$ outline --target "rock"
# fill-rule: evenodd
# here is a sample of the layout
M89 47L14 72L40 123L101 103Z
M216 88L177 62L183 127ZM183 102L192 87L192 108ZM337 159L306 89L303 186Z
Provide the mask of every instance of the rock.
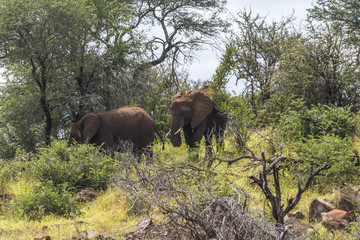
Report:
M102 237L102 235L98 232L93 231L89 231L87 234L87 239L101 239Z
M138 231L140 232L144 232L149 230L150 228L154 226L154 224L152 220L152 218L147 218L145 219L139 223L137 227L138 227Z
M326 226L327 228L332 229L344 229L345 227L352 219L351 215L346 211L341 210L337 209L335 209L327 213L323 213L322 216L322 221Z
M34 240L51 240L51 237L46 235L42 236L34 237Z
M353 189L350 187L345 187L340 190L339 205L338 209L346 211L347 211L354 219L359 212L360 208L360 197L358 193Z
M317 220L321 220L322 218L321 213L327 212L332 210L336 208L330 203L324 200L315 198L315 199L312 200L310 204L309 215L309 222L311 222Z
M90 202L94 200L98 195L98 194L95 190L91 188L87 188L87 189L82 190L75 198L76 201L81 202Z
M351 215L346 211L341 210L337 209L335 209L331 211L326 214L326 217L330 217L334 219L344 219L350 222L352 219Z

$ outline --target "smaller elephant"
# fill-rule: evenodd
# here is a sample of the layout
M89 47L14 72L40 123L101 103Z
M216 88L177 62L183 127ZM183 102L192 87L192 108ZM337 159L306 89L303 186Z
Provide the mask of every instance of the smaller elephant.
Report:
M73 144L75 141L79 143L101 145L103 149L109 153L113 154L115 150L120 151L119 146L125 141L129 141L134 145L132 150L135 155L139 157L143 153L148 153L152 155L149 146L154 140L154 131L156 131L162 141L163 141L160 135L157 131L153 120L147 112L141 108L132 106L127 106L105 112L91 113L88 114L74 124L71 129L69 141L69 145Z
M200 141L204 135L206 142L206 150L207 154L212 155L211 145L212 141L212 136L214 133L219 147L223 147L223 138L226 121L225 117L218 112L209 96L210 89L207 86L197 90L190 91L183 96L180 92L176 95L176 99L171 104L171 141L174 147L179 147L181 144L181 140L180 131L183 130L186 143L190 148L195 148L200 142Z

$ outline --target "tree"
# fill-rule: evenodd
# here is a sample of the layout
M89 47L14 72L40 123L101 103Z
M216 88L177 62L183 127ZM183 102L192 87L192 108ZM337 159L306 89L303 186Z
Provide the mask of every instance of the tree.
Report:
M38 101L40 97L36 85L30 82L19 88L18 84L13 82L8 82L1 90L0 100L1 104L0 109L1 120L0 118L1 146L0 151L2 158L6 158L10 159L15 156L16 151L19 147L27 151L34 151L37 146L43 141L43 118L41 106Z
M359 17L360 13L360 2L356 0L316 0L313 8L309 9L310 19L318 20L324 22L335 22L340 24L356 42L359 40L360 23Z
M143 71L152 66L156 66L168 59L174 75L175 76L177 66L184 62L190 62L193 58L193 53L197 50L202 49L206 45L212 44L222 31L226 30L228 23L222 20L220 16L224 9L227 0L202 0L198 1L186 0L175 1L169 0L152 0L148 1L134 1L134 5L137 10L137 23L143 22L145 26L150 24L157 27L161 33L153 36L150 40L145 43L146 48L144 50L146 57L136 69L134 73L135 78Z
M290 211L294 209L301 199L303 193L307 191L316 176L321 175L320 173L325 170L329 169L332 165L325 164L315 170L312 167L303 187L298 182L298 190L296 196L289 199L287 199L286 205L283 203L281 187L281 181L280 177L285 175L284 173L280 174L281 170L286 171L280 167L281 163L294 161L294 159L289 159L280 155L274 158L266 159L263 152L261 159L257 158L253 155L253 162L257 161L261 162L262 168L259 172L259 177L251 176L252 184L256 184L262 191L266 198L270 202L271 206L272 215L280 228L284 223L284 218ZM270 185L269 182L271 173L273 181ZM273 190L270 186L274 186Z
M360 94L359 75L359 62L356 56L359 52L359 48L355 46L348 46L345 33L339 26L332 24L322 26L315 26L309 25L308 36L303 38L299 41L293 43L287 54L283 55L279 64L279 70L277 76L277 96L287 95L289 99L302 99L308 107L316 103L332 106L353 106L353 111L357 111L360 107L357 100Z
M228 44L228 47L237 49L233 56L233 61L236 65L233 71L237 81L245 81L245 92L251 96L250 102L257 116L258 106L263 104L270 99L275 83L274 78L277 72L280 59L286 52L290 44L301 36L292 29L292 17L287 18L279 22L273 22L269 25L265 18L260 17L259 15L253 16L251 12L247 12L243 11L238 14L238 19L235 20L239 31L233 34Z
M1 0L0 5L0 55L7 66L12 66L14 74L22 75L26 82L31 82L37 85L39 94L39 101L45 121L44 132L44 139L46 144L50 144L50 139L53 128L53 106L49 89L54 85L61 80L62 75L60 73L66 57L72 48L77 48L74 36L83 30L88 19L86 10L81 5L82 1L47 1L43 0L37 1L19 1Z

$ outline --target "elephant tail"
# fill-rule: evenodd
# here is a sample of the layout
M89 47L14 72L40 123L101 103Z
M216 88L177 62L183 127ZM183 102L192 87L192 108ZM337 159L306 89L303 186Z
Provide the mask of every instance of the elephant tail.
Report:
M163 144L162 149L163 151L165 149L164 144L165 144L161 135L156 127L155 126L155 130L156 132Z

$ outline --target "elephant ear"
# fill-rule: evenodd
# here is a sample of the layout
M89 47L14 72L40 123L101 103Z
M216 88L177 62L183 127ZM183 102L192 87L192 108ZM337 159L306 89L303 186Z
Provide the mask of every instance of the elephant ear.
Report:
M211 99L205 93L198 91L200 92L197 92L193 93L193 103L192 101L193 114L191 122L191 128L193 128L197 127L200 123L204 121L207 116L212 112L214 105Z
M94 114L90 113L92 114L87 114L82 121L82 141L85 143L89 143L93 136L99 131L100 125L100 118L95 114Z

